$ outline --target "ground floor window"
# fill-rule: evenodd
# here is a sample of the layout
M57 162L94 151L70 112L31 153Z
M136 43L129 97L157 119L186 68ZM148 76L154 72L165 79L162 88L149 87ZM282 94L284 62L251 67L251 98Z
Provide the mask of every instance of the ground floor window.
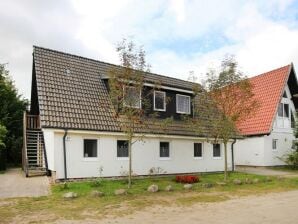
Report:
M170 153L169 142L160 142L160 157L163 158L168 158L170 157Z
M194 143L194 157L197 158L202 158L202 143Z
M221 153L220 144L216 143L217 144L213 144L213 157L217 157L215 158L221 157Z
M90 158L90 157L92 158L97 157L97 140L95 139L84 139L84 157L86 158Z
M117 157L127 157L129 156L128 149L128 141L126 140L118 140L117 143Z
M273 150L277 150L277 142L278 140L277 139L273 139L272 142L272 148Z

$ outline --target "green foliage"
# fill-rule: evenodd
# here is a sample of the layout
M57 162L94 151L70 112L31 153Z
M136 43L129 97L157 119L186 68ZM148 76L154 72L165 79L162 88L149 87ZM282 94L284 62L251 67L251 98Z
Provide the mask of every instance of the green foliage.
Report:
M285 156L284 162L288 165L293 169L298 169L298 151L293 151L289 153Z
M26 108L28 102L24 99L18 94L13 82L10 77L8 71L6 70L4 65L0 64L0 100L1 104L0 111L0 123L5 127L7 131L6 136L3 140L4 145L5 143L4 153L2 153L1 158L2 162L6 160L9 163L16 165L21 162L22 135L23 112Z

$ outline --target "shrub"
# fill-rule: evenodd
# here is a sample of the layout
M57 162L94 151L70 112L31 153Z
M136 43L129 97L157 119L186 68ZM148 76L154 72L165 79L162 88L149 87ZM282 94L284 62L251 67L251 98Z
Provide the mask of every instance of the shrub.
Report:
M298 169L298 151L295 151L291 152L285 156L284 162L292 168L294 169Z
M175 182L182 183L186 183L190 184L199 182L199 178L198 176L190 175L185 175L181 176L176 176L175 180L177 181Z

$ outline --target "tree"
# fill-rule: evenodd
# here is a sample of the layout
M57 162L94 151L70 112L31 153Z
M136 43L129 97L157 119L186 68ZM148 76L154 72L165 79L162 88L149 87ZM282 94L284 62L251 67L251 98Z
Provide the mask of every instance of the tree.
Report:
M224 180L227 181L227 145L229 141L237 135L236 123L243 121L252 116L258 107L258 102L254 99L254 95L252 89L253 87L247 78L238 69L238 65L233 56L226 56L222 62L218 72L214 69L211 69L207 74L207 79L205 83L205 91L201 91L201 95L207 94L204 99L211 98L211 101L205 100L207 102L205 108L204 113L207 113L207 116L213 116L208 121L211 123L209 124L211 136L216 139L222 139L224 146ZM217 107L220 112L214 117L214 109L209 109Z
M115 109L115 116L118 120L128 142L128 155L129 159L128 178L128 187L131 188L132 178L132 145L136 142L142 140L144 136L144 130L153 125L154 121L154 117L156 117L156 113L150 115L146 112L151 106L149 98L156 87L157 89L159 84L155 83L151 89L144 91L145 73L149 71L149 67L146 63L145 56L145 52L141 46L137 49L133 41L128 41L125 39L117 45L117 51L120 57L121 67L120 66L109 71L109 91L111 99Z
M6 128L2 125L0 123L0 170L5 170L6 166L5 161L4 146L5 148L4 139L7 132Z
M5 158L2 158L1 161L6 161L15 165L19 164L21 161L22 135L23 129L22 130L23 120L23 112L28 104L27 100L23 99L18 93L11 78L10 78L8 70L7 71L4 64L0 64L0 100L1 104L0 111L0 123L7 129L7 133L3 141L5 145L4 150L3 148L1 156L5 155Z

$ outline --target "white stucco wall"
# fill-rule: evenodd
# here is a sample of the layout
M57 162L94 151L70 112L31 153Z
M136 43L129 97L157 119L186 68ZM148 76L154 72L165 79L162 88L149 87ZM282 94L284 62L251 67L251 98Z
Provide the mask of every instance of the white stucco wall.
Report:
M224 163L224 153L223 144L221 144L221 159L213 158L213 148L211 143L189 139L179 139L172 136L167 138L150 137L144 138L144 142L137 141L132 148L133 173L140 175L148 175L150 167L161 167L167 174L176 173L223 171ZM103 135L91 132L87 133L72 133L70 132L66 141L67 155L67 172L68 178L82 178L99 176L99 167L103 167L102 176L120 176L122 171L128 171L128 159L124 158L117 158L117 140L124 140L122 136ZM54 145L53 154L51 150L47 153L54 155L54 168L53 165L53 160L51 160L51 170L56 171L56 178L60 179L64 178L63 147L63 132L58 133L52 130L54 137ZM94 159L85 159L83 156L83 140L89 138L98 139L98 158ZM170 158L165 160L159 158L159 141L170 141ZM198 159L194 158L193 153L194 153L193 142L203 142L203 159ZM228 143L228 165L231 170L231 145ZM51 136L49 133L45 136Z
M55 165L54 150L54 132L52 130L48 129L42 129L44 137L45 144L47 155L48 167L50 170L54 170Z
M281 102L289 104L289 107L291 112L289 118L280 117L276 114L273 124L272 130L270 135L266 135L257 137L249 137L238 141L235 145L235 165L258 166L271 166L284 165L284 162L280 158L285 156L285 155L292 150L292 142L295 138L291 126L291 116L295 114L295 109L290 92L288 86L286 86L285 91L287 95L287 98L282 97ZM273 139L277 139L277 149L275 150L273 149L272 144Z

